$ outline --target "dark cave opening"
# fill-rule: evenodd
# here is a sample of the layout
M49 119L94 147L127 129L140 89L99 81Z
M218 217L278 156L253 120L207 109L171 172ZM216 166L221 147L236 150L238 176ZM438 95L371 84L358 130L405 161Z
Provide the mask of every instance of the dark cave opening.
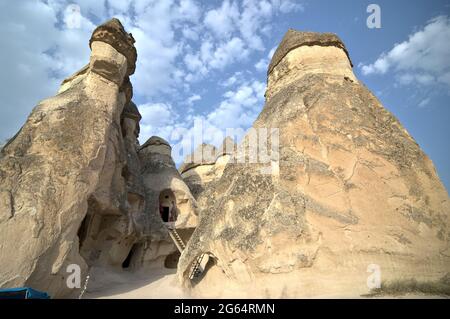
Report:
M136 247L136 245L133 245L124 261L122 263L122 268L124 269L128 269L130 267L131 261L133 257Z
M163 205L161 214L163 221L164 222L169 222L169 209L171 208L164 206Z
M177 221L177 213L176 198L172 190L170 189L166 189L162 191L161 191L159 195L159 211L161 218L162 219L164 223L173 222Z
M82 221L77 232L77 233L79 240L79 250L81 250L82 245L87 237L88 229L90 218L89 214L86 214L86 215Z
M170 269L175 269L177 268L180 255L180 253L178 250L168 255L165 259L164 263L164 267Z

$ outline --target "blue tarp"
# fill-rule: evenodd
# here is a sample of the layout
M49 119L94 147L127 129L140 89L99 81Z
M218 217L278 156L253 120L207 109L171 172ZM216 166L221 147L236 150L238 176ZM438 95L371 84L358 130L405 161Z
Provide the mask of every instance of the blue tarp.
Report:
M23 287L19 288L16 288L0 289L0 299L50 299L50 297L47 293L39 291L36 290L28 287Z

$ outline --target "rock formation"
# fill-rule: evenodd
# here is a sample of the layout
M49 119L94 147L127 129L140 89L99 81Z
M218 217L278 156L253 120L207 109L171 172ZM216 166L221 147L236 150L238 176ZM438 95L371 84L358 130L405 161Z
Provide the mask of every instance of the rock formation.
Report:
M354 75L349 55L343 43L336 35L304 32L289 30L278 47L269 66L265 106L253 125L253 129L268 128L279 129L279 149L272 152L271 161L279 161L270 175L261 173L266 164L228 163L220 179L208 185L201 196L208 199L200 215L199 223L180 259L178 273L180 281L200 296L279 297L348 295L355 297L368 292L367 280L371 267L379 267L382 280L409 278L433 280L441 277L450 270L450 204L448 195L431 161L399 122ZM191 265L204 253L211 258L202 278L189 280ZM242 155L244 159L257 147L247 135L238 147L249 152Z
M48 292L52 297L77 296L77 289L69 289L66 284L67 266L71 264L79 265L84 279L89 266L99 264L120 265L128 253L127 247L140 236L139 223L139 211L143 203L143 185L139 175L140 168L137 159L137 140L139 113L131 101L132 87L128 77L133 73L137 55L131 34L127 34L118 19L113 19L95 29L90 41L91 55L89 64L63 82L57 95L40 102L34 109L24 125L2 150L0 161L0 287L30 286Z
M118 19L112 19L95 29L89 42L91 53L89 64L63 81L57 95L41 102L33 111L19 133L1 150L0 167L0 269L0 287L13 287L28 286L47 292L53 297L77 297L82 287L74 289L66 284L74 263L80 267L82 284L89 273L95 277L107 270L118 271L128 270L143 271L158 268L176 268L179 252L166 227L172 223L186 242L197 224L197 203L175 166L169 143L158 137L151 137L142 147L138 143L140 114L132 100L133 91L129 76L134 73L137 55L132 35L126 33ZM165 222L160 214L161 210L169 210L172 219ZM105 284L93 277L91 287L100 288Z
M174 208L177 216L176 223L176 228L184 228L195 227L197 223L197 207L196 202L190 190L182 178L176 167L171 155L171 147L168 142L159 137L153 136L141 147L139 153L140 160L143 164L142 173L147 190L146 203L148 211L159 212L158 204L166 199L174 202ZM149 224L152 226L157 225L156 221ZM157 231L158 227L152 231ZM160 220L159 215L157 220Z
M167 257L171 254L179 256L178 252L169 236L160 214L162 206L170 207L175 219L173 223L182 238L187 241L192 233L197 224L197 203L186 184L181 177L176 167L171 155L171 147L168 142L159 137L153 136L141 146L139 152L139 156L142 167L141 173L144 183L146 191L145 198L145 213L148 219L148 226L146 246L148 247L147 252L143 252L143 266L155 268L164 267L164 263ZM177 256L174 268L176 267Z
M94 290L103 286L102 278L114 278L115 272L153 271L157 268L176 268L180 283L196 296L231 297L357 296L367 292L367 269L379 269L383 279L406 279L435 280L450 270L450 204L448 194L439 179L432 163L405 129L355 77L349 55L344 45L336 35L288 31L275 53L269 66L265 107L239 146L227 137L219 149L203 143L177 171L169 143L154 135L142 147L138 143L140 114L132 100L133 89L129 78L135 70L137 55L132 35L126 32L118 19L112 19L95 29L89 42L91 53L89 64L63 81L57 95L41 102L35 107L22 128L0 151L0 288L27 286L47 292L53 297L77 297L88 275L92 275ZM82 286L76 290L66 284L74 265L80 266ZM110 277L95 276L111 270Z
M183 164L179 168L182 177L189 187L197 200L200 195L208 186L210 182L218 180L221 176L226 165L230 160L236 148L236 146L232 138L226 137L218 149L212 145L204 143L198 146L194 152L186 157Z

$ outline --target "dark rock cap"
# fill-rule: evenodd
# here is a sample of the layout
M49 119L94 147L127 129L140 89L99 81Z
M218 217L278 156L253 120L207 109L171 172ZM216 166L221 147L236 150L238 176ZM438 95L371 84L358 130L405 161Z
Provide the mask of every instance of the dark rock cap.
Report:
M322 46L334 46L344 50L349 60L352 67L353 67L350 57L346 48L344 44L341 40L336 34L332 33L303 32L292 29L289 29L284 36L280 44L276 50L271 60L268 70L267 74L268 76L278 63L291 51L301 46L311 46L315 45Z
M160 137L156 136L151 136L140 148L140 150L152 145L165 145L171 148L170 144L164 139Z
M137 52L134 46L135 41L131 33L126 33L125 29L119 20L115 18L113 18L99 26L94 30L89 43L90 48L93 41L99 41L107 43L114 47L115 49L126 57L128 65L127 72L128 76L129 75L133 74L135 70L135 66L137 58Z

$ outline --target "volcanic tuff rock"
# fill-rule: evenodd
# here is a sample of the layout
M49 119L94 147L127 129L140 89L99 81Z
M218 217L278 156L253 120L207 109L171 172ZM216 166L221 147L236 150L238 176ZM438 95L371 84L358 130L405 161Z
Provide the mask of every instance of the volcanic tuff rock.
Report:
M159 212L158 205L161 201L160 196L167 196L173 200L175 205L175 210L177 215L176 228L189 228L197 226L197 206L196 201L192 195L190 190L179 173L171 156L171 147L168 142L159 137L153 136L141 147L139 153L140 160L142 164L142 174L146 188L146 210L149 216L155 216ZM162 219L158 216L150 221L151 233L157 233Z
M249 133L237 147L229 137L218 150L202 144L177 172L169 143L161 138L153 136L141 147L138 142L140 114L132 100L133 90L129 77L134 72L137 56L133 37L126 33L118 19L112 19L94 30L90 43L91 53L89 64L63 81L57 95L41 102L35 107L23 127L0 151L0 287L28 286L49 292L52 297L78 296L79 290L66 287L67 265L76 264L81 267L83 284L88 273L92 275L95 289L110 284L94 278L101 272L176 267L179 254L159 213L171 210L178 218L173 222L187 245L178 264L178 277L194 294L211 297L220 296L280 297L339 295L357 296L367 291L367 269L380 269L383 280L415 278L426 281L442 277L450 268L450 205L448 195L437 175L432 163L402 126L355 77L347 50L336 35L289 30L273 57L268 71L266 103L252 129L279 129L279 149L272 140L269 162L256 163L245 162L259 145ZM191 265L205 254L200 265L205 270L201 276L190 280Z
M300 32L289 30L276 51L269 66L265 105L253 128L279 128L279 149L274 159L279 156L278 169L271 174L261 174L262 164L228 163L220 179L208 185L201 196L208 199L206 207L200 213L200 221L180 259L178 273L180 281L199 295L224 296L223 291L231 291L232 296L253 296L280 297L340 295L358 296L368 292L367 280L369 267L380 267L382 280L415 278L419 280L435 280L450 270L450 204L447 192L438 177L431 161L404 128L356 78L345 46L336 35ZM203 278L192 282L188 278L192 263L205 252L211 261ZM246 136L239 147L255 148Z
M34 109L22 128L1 151L0 166L0 287L30 286L50 293L51 297L76 295L77 291L68 289L65 282L67 277L66 267L70 264L80 264L84 279L88 266L100 264L119 265L129 252L121 246L130 245L141 236L139 207L143 204L144 195L136 149L140 115L131 100L132 90L128 77L133 73L137 55L132 36L127 34L118 20L113 19L96 29L90 41L91 52L90 63L75 74L63 82L57 95L40 102Z
M209 183L220 178L226 165L232 157L232 155L236 150L236 146L234 140L230 137L226 137L219 148L209 144L204 143L198 146L194 152L186 157L179 170L183 179L187 184L191 190L197 200L205 188L207 188Z

